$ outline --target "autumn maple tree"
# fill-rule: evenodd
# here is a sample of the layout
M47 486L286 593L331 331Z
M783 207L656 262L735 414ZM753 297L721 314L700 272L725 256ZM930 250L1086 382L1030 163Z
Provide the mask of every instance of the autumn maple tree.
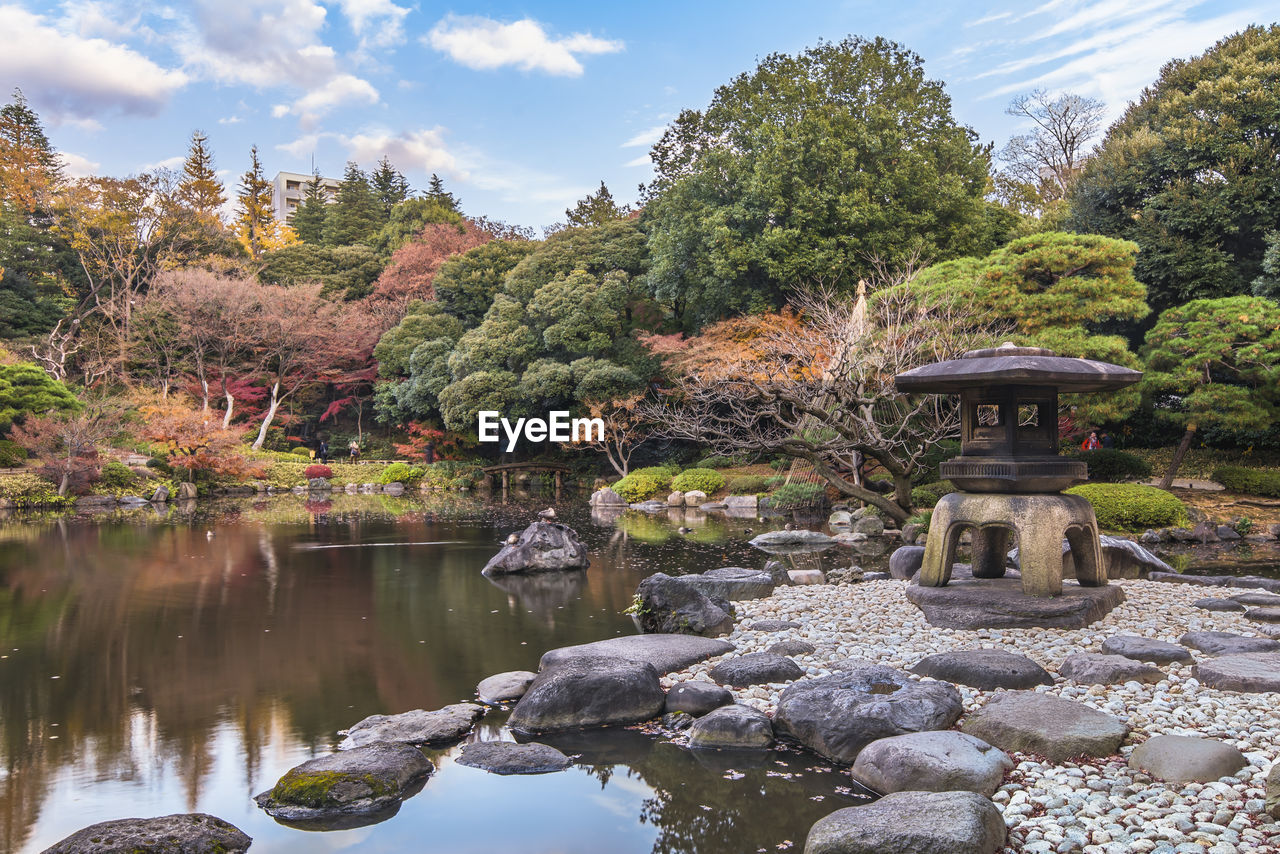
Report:
M171 395L167 398L149 401L138 407L142 419L141 436L151 442L172 467L186 469L188 481L193 479L197 471L206 471L238 477L250 475L257 470L237 451L240 445L240 438L235 432L223 429L218 421L196 407L182 395Z
M373 292L368 299L371 310L387 321L385 329L400 321L412 300L434 300L433 280L438 270L449 258L486 243L493 238L488 233L465 219L461 225L437 223L427 225L412 239L393 253L390 262L377 281Z
M41 462L39 473L58 484L58 496L65 496L69 490L79 490L96 477L99 470L98 446L119 432L123 407L119 402L109 399L89 401L78 412L30 417L12 428L9 437Z

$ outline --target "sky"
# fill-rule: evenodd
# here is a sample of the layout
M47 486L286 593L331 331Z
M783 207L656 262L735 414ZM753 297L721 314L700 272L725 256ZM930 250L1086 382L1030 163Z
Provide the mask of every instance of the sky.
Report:
M310 172L313 163L327 176L340 177L347 160L369 169L385 154L418 190L437 172L468 213L539 228L564 219L564 210L605 181L619 202L633 201L652 174L647 152L664 127L683 109L704 109L716 89L772 53L791 53L851 35L889 37L923 57L927 76L945 82L956 118L998 149L1023 128L1004 111L1013 97L1037 88L1096 97L1116 119L1170 59L1194 56L1252 23L1271 24L1278 16L1272 3L1238 0L1056 0L1041 2L822 2L818 0L703 2L492 2L455 5L416 0L193 0L160 4L123 0L0 0L0 98L21 87L73 175L128 175L160 166L179 167L194 129L205 131L229 190L248 166L250 146L257 144L268 178L280 171Z

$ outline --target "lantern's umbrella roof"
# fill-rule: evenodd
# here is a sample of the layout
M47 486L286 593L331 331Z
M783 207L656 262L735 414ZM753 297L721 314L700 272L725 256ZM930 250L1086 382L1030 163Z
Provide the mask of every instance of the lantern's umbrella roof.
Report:
M958 393L963 389L1004 385L1053 386L1061 392L1097 392L1122 388L1141 381L1142 372L1109 363L1086 359L1057 356L1053 351L1040 348L1020 347L1007 343L1000 347L967 352L961 358L926 365L895 376L896 387L902 392Z

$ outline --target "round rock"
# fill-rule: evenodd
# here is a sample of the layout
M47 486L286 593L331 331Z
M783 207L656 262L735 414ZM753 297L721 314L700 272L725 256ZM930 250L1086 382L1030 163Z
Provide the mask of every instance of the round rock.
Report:
M491 705L517 700L524 694L537 674L529 671L511 671L493 675L481 681L475 690L481 702Z
M890 575L894 578L906 580L911 578L921 567L925 550L924 546L909 545L898 548L890 555L889 566Z
M871 804L840 809L815 823L808 833L804 854L994 854L1004 848L1007 832L1003 816L989 799L973 792L897 792L885 796Z
M408 744L378 743L342 751L308 761L286 772L272 789L255 797L255 801L271 816L288 821L322 821L347 816L376 814L398 806L401 799L409 794L414 784L431 773L435 768L419 749Z
M740 688L760 684L790 682L804 677L804 671L792 660L784 656L766 653L752 653L723 660L712 668L709 675L718 683Z
M1059 668L1060 674L1064 677L1083 684L1116 684L1132 681L1143 683L1156 683L1166 678L1166 674L1154 665L1117 655L1100 654L1084 652L1068 656Z
M1246 610L1245 605L1232 599L1227 599L1208 597L1199 599L1192 603L1194 607L1213 612L1241 612Z
M1051 695L1025 691L1015 691L995 695L965 721L962 730L1008 752L1040 753L1056 764L1078 756L1108 756L1116 753L1129 728L1120 719L1080 703Z
M854 780L881 794L902 791L970 791L991 797L1001 784L1004 774L1015 766L1012 759L1002 751L971 735L953 731L936 731L906 734L874 741L860 752L851 771Z
M509 728L519 732L546 732L599 726L624 725L646 721L659 715L666 701L657 672L652 665L625 659L601 657L577 657L539 673L515 707L508 721Z
M46 849L44 854L102 854L106 852L129 852L133 854L203 854L217 852L228 854L244 854L253 840L235 826L217 817L201 813L172 815L147 819L131 818L102 822L82 829Z
M1232 775L1249 765L1248 760L1236 747L1211 739L1171 735L1160 735L1152 738L1135 748L1129 758L1129 767L1142 771L1156 778L1169 782L1210 782Z
M863 748L878 739L909 733L950 728L962 713L961 697L955 686L941 682L917 682L901 671L879 665L850 663L849 670L824 678L804 680L788 686L779 697L774 719L775 732L796 740L825 757L839 763L851 764Z
M1053 684L1053 676L1034 661L1021 655L997 649L972 649L946 652L928 656L909 669L913 673L984 690L1004 689L1028 689L1036 686Z
M719 708L733 703L733 696L728 690L718 685L697 681L680 683L671 688L666 694L665 709L667 713L681 712L695 717L699 717Z
M1280 642L1266 638L1247 637L1227 632L1205 631L1207 632L1187 632L1179 638L1179 643L1213 656L1271 652L1280 651Z
M1216 689L1255 693L1280 691L1280 653L1274 652L1224 655L1198 663L1195 668L1195 675L1204 686Z
M1139 661L1146 661L1161 665L1192 660L1193 656L1185 647L1168 642L1132 635L1115 635L1104 640L1101 646L1103 654L1118 655Z
M560 751L548 745L534 742L524 743L501 742L474 742L464 746L457 761L462 765L480 768L499 775L538 774L560 771L572 764L572 760Z
M786 640L775 643L767 648L766 652L772 654L782 656L789 656L806 655L811 654L816 651L816 647L809 643L798 640Z
M767 749L773 744L774 738L772 725L769 718L763 712L746 705L736 704L718 708L697 719L689 730L689 747L701 749Z

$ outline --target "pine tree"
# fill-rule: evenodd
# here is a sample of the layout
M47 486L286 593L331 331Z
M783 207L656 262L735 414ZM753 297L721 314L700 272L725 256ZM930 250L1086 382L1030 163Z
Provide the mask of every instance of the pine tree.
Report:
M241 176L240 191L237 197L239 208L235 226L237 237L253 259L258 260L280 230L272 206L272 186L265 178L256 145L251 147L251 167Z
M629 206L618 207L604 181L602 180L598 191L594 194L589 194L571 209L566 209L566 222L569 227L591 227L627 217L630 213Z
M383 210L383 223L389 217L391 209L408 198L410 193L410 187L404 175L394 168L394 167L385 155L378 163L378 168L372 173L370 181L374 192Z
M347 246L365 242L377 232L383 219L381 207L367 176L354 162L348 162L334 202L328 209L324 229L324 243L330 246Z
M188 154L183 166L182 181L179 187L179 198L184 205L203 217L218 218L221 207L226 202L225 189L221 181L217 178L212 153L208 147L208 136L199 130L192 133Z
M323 186L320 171L316 167L313 171L312 180L307 182L302 203L290 216L289 224L303 243L318 245L323 243L324 229L327 212L327 193Z
M436 202L442 206L456 213L460 213L460 200L455 197L453 193L446 191L442 180L437 174L432 173L427 190L424 194L425 198Z
M14 205L29 213L42 207L50 192L58 187L64 180L63 167L45 133L37 115L29 106L20 89L15 89L12 101L0 109L0 202Z

